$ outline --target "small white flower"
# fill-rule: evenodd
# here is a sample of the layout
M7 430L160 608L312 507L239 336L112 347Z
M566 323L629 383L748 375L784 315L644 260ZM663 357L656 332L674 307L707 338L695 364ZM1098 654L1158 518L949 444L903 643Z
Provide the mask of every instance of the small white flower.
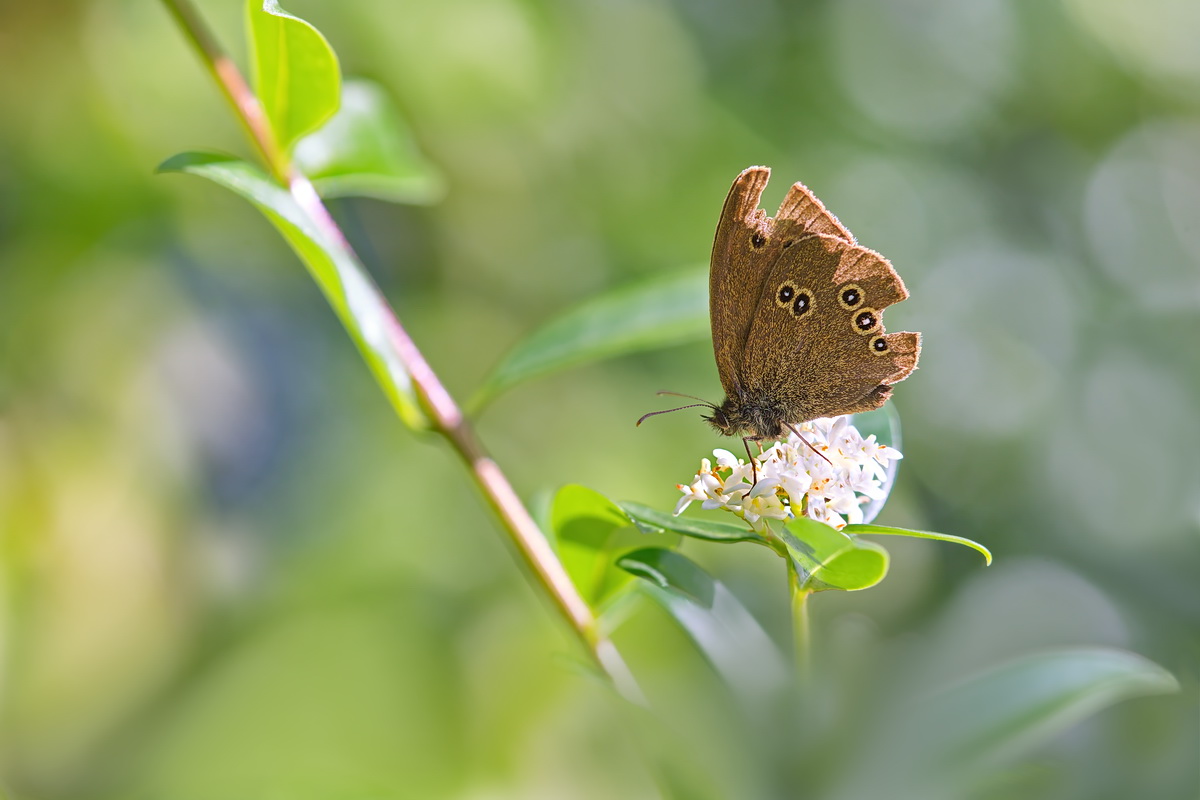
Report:
M749 464L724 448L712 451L717 465L703 458L700 469L690 484L679 484L682 495L675 509L676 516L696 500L706 509L722 508L732 512L761 532L769 519L785 520L801 514L839 529L863 521L862 506L871 500L884 497L888 463L903 457L899 451L877 442L874 434L864 439L846 416L828 419L818 419L797 426L805 441L798 440L794 434L766 449Z
M730 451L723 449L716 449L712 452L717 459L718 466L731 468L736 466L740 463L738 458Z

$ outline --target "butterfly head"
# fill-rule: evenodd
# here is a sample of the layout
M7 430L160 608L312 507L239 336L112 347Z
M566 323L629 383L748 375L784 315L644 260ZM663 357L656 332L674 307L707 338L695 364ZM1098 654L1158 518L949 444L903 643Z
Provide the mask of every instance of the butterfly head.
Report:
M712 406L713 414L710 416L704 416L703 419L712 425L713 428L723 435L732 435L736 434L738 430L727 412L722 407Z
M722 435L733 436L747 434L754 439L776 438L783 435L786 418L785 409L767 396L758 399L742 397L735 398L730 397L720 406L713 406L713 415L704 418Z

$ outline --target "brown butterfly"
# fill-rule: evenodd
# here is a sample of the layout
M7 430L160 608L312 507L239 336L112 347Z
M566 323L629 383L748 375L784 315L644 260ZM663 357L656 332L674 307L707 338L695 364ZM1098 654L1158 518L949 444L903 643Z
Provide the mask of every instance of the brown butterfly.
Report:
M882 407L896 383L910 375L917 366L921 335L912 332L884 333L882 311L908 296L905 286L888 261L875 252L857 245L853 236L802 183L793 184L773 219L758 206L770 176L769 167L750 167L738 175L727 198L717 227L710 269L710 315L715 357L726 399L705 418L720 433L748 441L777 439L800 423L817 418L862 412Z

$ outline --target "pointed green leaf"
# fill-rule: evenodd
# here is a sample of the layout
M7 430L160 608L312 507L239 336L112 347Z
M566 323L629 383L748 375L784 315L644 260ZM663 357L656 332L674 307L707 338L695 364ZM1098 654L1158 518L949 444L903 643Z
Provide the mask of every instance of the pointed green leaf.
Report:
M762 544L767 543L764 538L745 524L733 524L679 516L657 510L641 504L632 502L621 502L619 507L642 528L649 530L669 531L693 538L709 541L729 543L743 541L752 541Z
M1134 653L1104 648L1080 648L1037 652L998 666L940 690L923 694L894 708L873 727L873 736L860 743L859 770L846 772L846 782L831 795L839 800L864 797L967 797L977 788L1008 772L1014 759L1037 754L1040 747L1072 725L1116 703L1129 698L1178 691L1178 682L1164 669Z
M412 391L411 382L397 348L395 316L383 295L351 251L339 242L328 239L287 190L277 184L256 167L228 156L202 153L183 153L170 158L159 167L160 172L183 172L204 177L235 192L251 202L270 220L301 259L350 334L401 419L412 428L426 427L425 418Z
M659 548L643 548L629 553L617 560L621 568L661 589L667 589L706 609L711 609L715 597L717 581L687 557L675 552Z
M930 698L924 712L931 726L937 728L943 758L962 767L973 761L990 762L1033 750L1037 745L1078 721L1124 699L1137 696L1173 692L1180 688L1175 678L1163 668L1134 653L1103 648L1082 648L1038 653L998 666Z
M706 276L701 272L690 271L625 287L590 299L543 326L512 348L494 369L473 401L475 407L481 406L498 394L522 381L562 368L608 357L704 339L708 336L708 297Z
M788 672L785 660L774 643L754 618L728 589L688 558L674 551L657 548L646 548L628 553L618 560L620 566L644 580L643 589L665 609L686 632L709 662L728 685L748 699L762 699L786 683Z
M864 534L902 536L943 541L963 545L979 551L985 558L986 564L990 565L992 558L990 550L983 545L967 538L935 532L908 529L870 524L852 524L845 527L845 532L857 535Z
M340 90L340 72L336 55L322 34L311 24L282 10L276 0L247 0L247 26L253 86L283 150L287 151L296 140L319 127L334 114L338 107Z
M801 588L813 591L832 590L857 591L874 586L886 576L890 558L886 550L875 544L837 530L827 525L808 519L793 519L785 526L780 535L801 576Z
M421 153L397 107L381 86L371 81L353 78L343 84L340 107L335 115L318 130L300 140L295 149L295 160L300 169L313 181L321 195L326 197L367 196L399 203L426 204L440 199L444 192L444 179Z
M555 496L551 511L551 529L554 535L554 545L565 568L580 592L592 607L596 608L613 600L631 581L629 574L615 565L620 554L652 544L660 546L673 546L678 543L678 536L666 537L640 530L619 507L599 493L580 485L568 485L561 488Z

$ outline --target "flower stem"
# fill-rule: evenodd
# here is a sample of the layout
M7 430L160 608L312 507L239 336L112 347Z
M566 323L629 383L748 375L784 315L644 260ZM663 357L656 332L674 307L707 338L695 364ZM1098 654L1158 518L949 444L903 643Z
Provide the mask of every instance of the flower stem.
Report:
M789 592L790 590L794 650L797 673L802 682L806 682L811 674L811 630L807 600L813 591L802 586L798 571L793 561L789 557L788 562Z
M445 438L467 467L477 487L507 533L520 558L596 664L625 698L637 704L644 704L640 690L616 648L601 632L595 617L499 466L484 449L469 422L383 297L377 299L385 318L387 346L403 366L417 400L427 415L430 429ZM238 71L233 61L224 53L189 0L162 0L194 46L274 177L283 183L330 247L340 250L347 259L361 269L360 261L307 178L295 169L280 146L256 96Z

